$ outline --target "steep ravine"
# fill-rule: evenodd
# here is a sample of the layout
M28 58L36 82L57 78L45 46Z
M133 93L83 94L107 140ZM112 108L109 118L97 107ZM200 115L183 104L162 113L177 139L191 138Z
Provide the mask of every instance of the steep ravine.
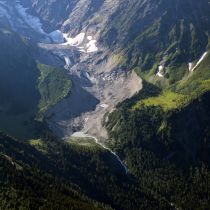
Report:
M128 169L124 162L122 161L118 155L109 148L106 146L94 136L89 135L82 132L76 132L70 137L75 138L89 138L94 139L95 142L99 145L106 150L108 150L117 160L123 169L124 169L126 175L128 173Z
M102 125L102 121L105 114L111 112L119 102L131 97L140 90L142 86L141 79L133 72L128 69L119 68L120 56L112 52L105 46L98 42L100 34L94 31L84 30L72 39L69 35L58 30L47 33L43 29L42 24L39 18L28 14L28 10L23 7L18 0L13 4L8 4L4 1L0 1L0 7L4 12L5 17L13 28L16 31L27 37L33 43L38 42L38 54L34 53L36 58L41 58L43 63L54 65L63 66L68 71L73 84L71 92L67 98L56 105L47 112L47 121L51 130L59 137L68 139L72 135L80 133L85 136L94 138L99 145L108 150L114 155L127 173L127 168L117 155L105 146L103 142L107 139L107 134L105 129ZM12 19L13 15L20 17L19 19ZM107 7L102 8L106 11Z
M98 60L102 59L107 56L102 54L103 55L91 54L81 62L80 62L68 67L69 72L73 83L73 87L70 96L51 109L48 114L53 117L48 121L53 131L59 136L65 138L69 136L76 131L81 130L85 133L95 136L100 139L106 139L106 130L102 127L101 122L105 114L112 111L118 103L132 96L141 89L141 79L133 72L123 70L112 66L114 62L112 56L108 60L98 64ZM86 55L87 54L81 55L81 58Z
M105 129L102 125L102 122L105 114L111 112L118 103L132 96L140 90L142 86L141 79L133 72L118 68L117 67L112 56L108 57L109 50L101 51L100 55L96 52L88 54L81 52L79 62L74 62L74 54L68 54L70 53L62 48L64 47L60 45L52 45L46 44L41 47L53 50L53 53L63 57L65 61L64 66L69 72L73 85L72 91L69 96L51 109L48 113L49 118L47 123L57 136L68 139L70 136L84 138L93 138L95 142L113 154L123 168L127 175L128 170L126 166L117 154L112 151L107 147L106 147L104 142L107 138L107 133ZM61 47L63 50L59 51Z

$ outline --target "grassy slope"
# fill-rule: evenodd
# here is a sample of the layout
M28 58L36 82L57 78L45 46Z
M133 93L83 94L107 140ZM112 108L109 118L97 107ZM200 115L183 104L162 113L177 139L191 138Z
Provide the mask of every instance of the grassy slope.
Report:
M171 85L166 85L168 86L163 85L162 88L163 90L158 96L152 97L147 98L143 100L141 100L134 105L133 106L134 110L140 108L140 106L158 106L162 107L165 111L167 111L175 109L179 109L189 104L195 99L207 92L210 91L210 53L208 53L208 54L201 64L192 72L188 72L187 66L185 69L185 73L184 77ZM159 77L159 80L167 80L165 79L160 79ZM179 72L178 68L176 71ZM157 84L156 80L154 83Z
M38 68L39 68L41 74L39 78L38 79L38 87L41 97L39 104L39 115L41 119L47 110L48 109L63 99L69 94L71 87L71 82L69 78L69 76L66 70L65 69L57 68L49 66L42 64L38 64Z
M142 106L158 106L162 107L165 111L173 109L175 109L182 106L183 101L185 100L185 96L181 94L176 93L169 91L165 91L167 92L163 92L161 95L154 97L147 98L143 100L142 100L133 106L133 109L138 109Z

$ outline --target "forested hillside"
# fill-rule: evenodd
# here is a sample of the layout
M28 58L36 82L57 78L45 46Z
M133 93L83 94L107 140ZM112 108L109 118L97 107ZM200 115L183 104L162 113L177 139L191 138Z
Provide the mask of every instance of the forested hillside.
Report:
M210 99L209 90L202 94L197 95L198 98L194 99L190 97L193 91L184 96L179 93L169 91L165 92L155 86L145 82L143 90L133 98L119 105L117 110L110 114L106 127L109 133L109 145L119 153L125 160L131 173L137 178L142 189L148 190L155 195L163 196L171 201L177 208L186 209L208 209L209 203L209 184L210 173L209 169L210 163L210 159L209 152L210 148L209 143L210 115L209 111Z
M0 132L0 183L0 209L10 209L95 210L210 210L210 51L209 46L210 24L210 0L113 0L36 0L4 1L0 0ZM62 132L63 139L57 137Z
M166 209L170 206L166 200L162 199L158 199L149 192L143 192L136 186L136 182L131 177L127 176L119 164L109 152L96 145L92 144L89 146L82 144L75 143L75 144L60 142L55 139L51 135L47 135L41 139L35 140L30 140L28 144L22 143L2 134L0 138L1 142L0 150L2 166L1 171L1 184L0 188L1 194L1 203L5 209L27 208L34 209L40 208L61 209L112 209L109 207L105 207L105 203L115 209L124 209L129 210L130 208L137 209L151 208ZM98 203L104 203L104 205Z

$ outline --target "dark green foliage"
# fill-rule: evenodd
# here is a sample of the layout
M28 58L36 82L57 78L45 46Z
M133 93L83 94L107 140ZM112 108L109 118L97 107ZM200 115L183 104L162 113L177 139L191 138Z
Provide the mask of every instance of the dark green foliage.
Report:
M139 188L159 198L165 199L174 209L209 209L210 205L210 155L210 135L210 115L209 108L210 104L209 81L209 54L194 72L189 73L188 63L198 59L208 48L209 42L210 20L209 15L210 9L208 0L200 1L191 0L187 1L149 0L145 1L125 1L115 15L104 38L106 43L117 44L119 50L126 61L125 66L129 69L134 69L143 79L156 85L150 85L144 81L144 87L139 94L119 105L115 111L110 114L108 122L104 123L109 133L109 144L125 161L130 171L138 181ZM165 66L164 78L159 78L155 76L161 61ZM139 103L147 99L147 104L141 104L134 109L135 105ZM115 42L111 36L113 32L117 38ZM183 95L171 95L170 90L174 93ZM179 103L178 96L183 100ZM172 103L171 109L169 98ZM161 106L162 102L166 107Z
M156 0L146 0L132 1L122 0L118 10L110 19L111 21L102 34L101 40L106 44L114 46L112 50L117 54L116 59L120 62L119 66L123 69L133 69L146 80L157 84L161 89L144 81L144 89L132 98L118 105L117 109L109 115L109 121L104 123L109 133L109 144L124 160L129 169L129 175L125 175L117 160L107 151L99 147L87 147L60 141L48 134L39 139L30 140L31 145L20 142L0 133L0 208L7 209L110 209L124 210L151 209L168 209L205 210L210 208L210 123L209 64L209 55L196 71L189 73L187 66L188 62L197 60L208 46L210 27L210 9L208 0L199 1L191 0L180 1ZM34 137L37 124L34 119L38 112L41 119L46 110L68 95L70 88L70 83L64 71L58 72L56 68L42 66L38 69L28 50L27 42L10 31L1 30L0 35L1 48L0 57L0 98L0 128L12 135L25 139ZM170 91L181 93L190 98L185 105L165 110L160 106L151 102L146 105L140 105L138 109L133 109L133 105L144 99L161 95L163 102L165 96L170 96ZM52 0L48 23L57 19L61 22L61 16L53 18L55 10L63 11L63 3L56 7ZM166 67L164 82L155 77L159 65L163 59ZM102 2L93 1L86 15L91 16L91 12L100 7ZM67 7L69 13L76 2L72 1L71 7ZM69 14L64 12L62 18L67 18ZM168 95L161 93L170 90ZM39 77L40 69L43 74ZM42 132L38 132L39 138ZM36 146L36 140L40 145ZM45 11L41 9L40 14Z
M0 106L0 131L3 131L16 138L24 140L35 138L37 138L41 135L43 126L41 122L37 122L43 120L46 111L51 107L62 100L69 94L71 87L71 82L68 74L66 70L44 65L45 64L37 64L30 53L31 48L28 44L27 41L14 32L1 28L0 29L0 43L1 47L0 56L0 99L1 97Z
M42 64L38 64L38 67L40 71L40 76L38 80L38 87L41 97L39 104L39 118L43 118L44 115L47 110L51 107L59 102L63 99L69 94L71 87L71 82L68 73L65 69L56 68L51 66L49 66Z
M34 209L30 206L40 207L42 209L48 208L55 209L60 205L60 209L71 209L69 206L71 205L73 209L93 209L93 204L99 206L94 209L110 209L104 207L100 204L91 200L93 200L110 205L115 209L123 210L138 209L168 209L168 203L164 200L158 199L149 192L142 192L136 185L135 181L130 177L125 174L124 170L114 156L107 151L101 148L92 148L79 146L57 141L50 135L46 135L44 139L47 146L45 151L39 151L27 144L21 143L1 134L0 137L0 151L2 162L2 167L0 171L0 177L2 177L0 184L0 202L6 206L6 203L11 209L11 206L20 206L30 209Z
M0 57L0 67L1 65L0 78L1 79L0 86L1 109L5 109L9 112L16 114L29 111L34 107L36 108L39 99L39 95L36 89L36 79L39 75L39 71L36 67L36 64L33 60L30 55L29 50L24 42L20 37L13 33L4 29L0 29L0 42L1 46Z
M102 206L102 205L87 198L76 185L70 184L67 180L63 182L57 178L62 176L62 165L60 173L57 165L61 161L54 165L53 154L49 151L49 157L45 156L32 147L14 140L6 136L1 134L0 141L0 160L1 164L0 171L0 206L4 209L76 209L111 209Z
M14 136L21 138L30 138L36 135L36 124L33 120L36 114L39 101L39 93L36 88L37 80L39 75L39 71L36 66L36 64L30 55L29 49L25 41L16 34L10 31L4 29L0 29L0 43L1 47L0 56L0 96L1 100L0 103L0 129L5 131Z
M139 181L140 189L165 199L176 207L186 209L207 209L210 205L209 201L210 156L209 138L210 118L209 105L210 107L210 93L206 93L185 107L170 111L164 112L161 107L155 106L143 106L136 110L131 110L132 103L135 103L135 99L125 102L115 111L109 115L109 120L106 126L108 130L110 138L110 146L118 152L125 160L131 172ZM141 92L138 97L141 98ZM142 92L144 94L144 89Z

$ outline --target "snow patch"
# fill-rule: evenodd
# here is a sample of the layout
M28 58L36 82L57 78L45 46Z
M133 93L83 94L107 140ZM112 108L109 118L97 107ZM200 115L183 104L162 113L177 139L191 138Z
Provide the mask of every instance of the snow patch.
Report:
M158 67L158 71L156 75L157 76L163 78L164 77L163 73L164 67L165 66L161 65Z
M69 58L70 57L64 56L65 64L64 68L67 69L70 67L71 62Z
M97 52L98 50L97 44L97 40L93 39L93 37L91 36L87 36L86 38L86 34L83 32L74 37L75 38L69 37L67 33L63 33L63 36L66 42L61 44L61 45L66 46L73 46L78 48L78 51L85 53L90 53Z
M205 58L207 56L208 52L205 52L198 61L195 66L191 69L188 70L192 72L202 63L202 62Z
M75 46L79 47L83 42L85 37L85 33L81 33L79 34L74 38L69 37L67 33L64 33L63 36L65 38L66 42L61 45L65 45Z
M107 104L100 104L99 106L103 108L108 108L110 106Z
M87 45L87 52L89 53L98 51L98 49L96 45L97 41L96 40L92 40L88 42Z
M90 42L93 38L92 36L87 36L87 38Z
M193 67L193 63L191 61L189 64L188 62L188 67L189 71L192 71Z
M94 82L96 79L94 77L90 77L92 76L88 73L90 72L84 71L81 72L83 77L84 77L91 82Z
M32 29L33 32L38 33L44 37L44 40L41 41L48 43L52 41L52 42L57 43L63 43L64 39L63 35L60 30L57 30L50 33L49 34L44 31L43 26L40 19L28 13L29 8L24 8L26 7L22 6L20 0L16 0L13 4L11 4L6 1L4 1L0 0L0 17L6 17L10 23L13 29L13 30L23 32L24 29Z

